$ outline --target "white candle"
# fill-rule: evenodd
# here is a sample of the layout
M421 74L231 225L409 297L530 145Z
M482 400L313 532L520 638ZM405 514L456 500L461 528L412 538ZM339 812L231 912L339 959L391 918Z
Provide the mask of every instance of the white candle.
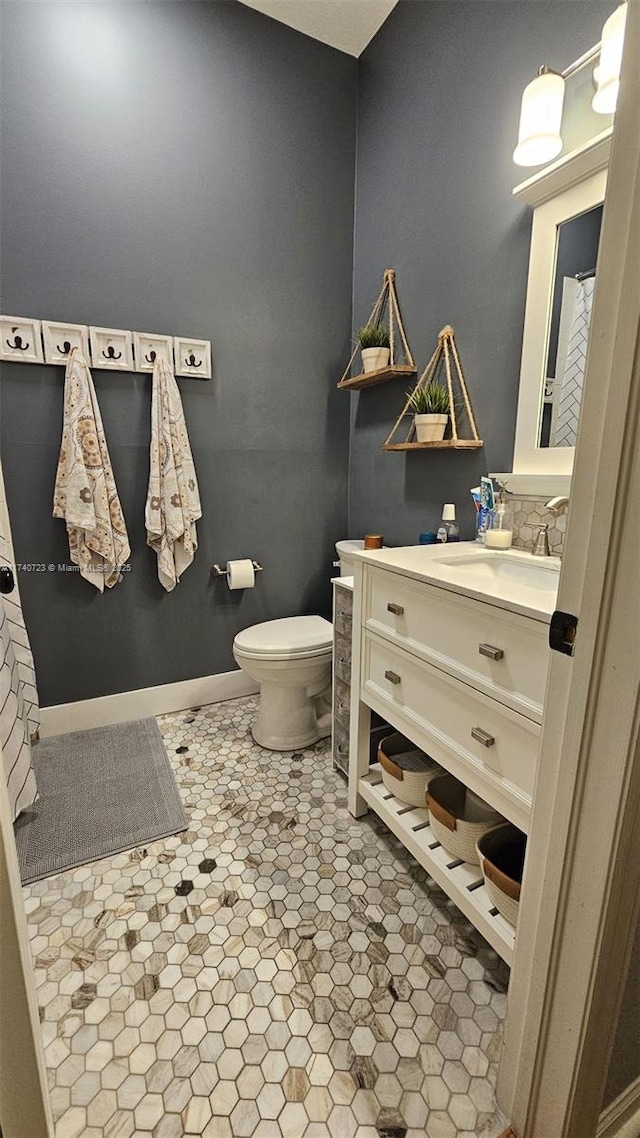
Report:
M487 529L485 537L485 545L489 548L505 550L511 547L513 534L512 530Z

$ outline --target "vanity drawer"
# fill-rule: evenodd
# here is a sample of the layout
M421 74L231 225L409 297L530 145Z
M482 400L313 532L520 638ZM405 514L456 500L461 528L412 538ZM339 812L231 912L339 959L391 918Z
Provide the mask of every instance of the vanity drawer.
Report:
M338 719L348 728L350 719L350 709L351 689L350 684L337 677L334 679L333 702L334 716Z
M334 719L332 744L334 765L344 774L348 776L349 770L349 728L342 723Z
M547 624L437 587L415 582L396 573L368 569L368 610L367 629L390 640L439 668L444 670L537 722L541 721L549 653Z
M334 626L337 632L350 638L351 636L353 613L353 595L352 591L340 586L335 585Z
M522 828L527 828L538 755L540 728L531 720L503 706L450 676L376 636L366 634L364 639L362 682L364 700L427 751L432 757Z
M351 643L351 639L341 635L336 631L334 634L334 658L333 662L334 672L334 677L348 684L351 682L351 658L352 654Z

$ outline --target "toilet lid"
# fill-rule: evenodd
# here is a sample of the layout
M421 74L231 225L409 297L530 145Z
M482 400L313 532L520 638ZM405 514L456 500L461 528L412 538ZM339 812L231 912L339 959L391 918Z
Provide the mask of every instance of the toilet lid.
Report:
M237 634L234 644L238 650L258 656L307 656L313 653L326 651L332 647L333 627L330 622L319 616L300 616L269 621L252 626Z

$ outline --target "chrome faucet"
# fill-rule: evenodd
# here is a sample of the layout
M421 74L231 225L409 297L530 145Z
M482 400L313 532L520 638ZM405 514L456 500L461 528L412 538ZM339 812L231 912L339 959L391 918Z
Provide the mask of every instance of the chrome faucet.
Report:
M552 498L546 502L545 507L553 516L557 516L561 513L568 507L569 497L560 495Z

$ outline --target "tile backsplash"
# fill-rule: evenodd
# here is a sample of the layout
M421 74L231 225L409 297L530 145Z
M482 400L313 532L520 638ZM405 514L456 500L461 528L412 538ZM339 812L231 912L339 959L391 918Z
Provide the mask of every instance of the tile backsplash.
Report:
M545 499L512 496L510 499L514 510L514 524L513 547L531 550L538 526L544 523L549 524L548 536L551 553L561 557L563 550L567 519L566 511L555 517L545 507Z

